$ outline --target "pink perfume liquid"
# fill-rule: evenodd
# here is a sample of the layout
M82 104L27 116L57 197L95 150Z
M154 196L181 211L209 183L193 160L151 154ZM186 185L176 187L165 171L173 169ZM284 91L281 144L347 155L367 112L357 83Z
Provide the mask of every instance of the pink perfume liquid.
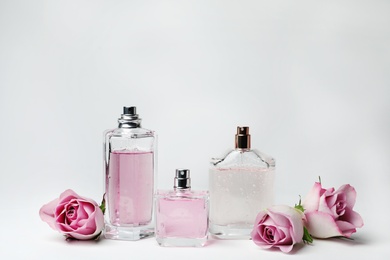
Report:
M176 196L171 193L161 194L157 200L156 209L157 213L156 234L158 238L174 237L179 238L205 238L208 233L208 203L206 197L205 197L207 193L200 193L196 194L191 192L188 197L184 196Z
M148 224L152 219L153 197L153 189L154 185L153 180L154 173L153 168L153 152L129 151L115 151L111 152L110 157L107 185L106 187L107 203L111 224L118 226L136 226Z

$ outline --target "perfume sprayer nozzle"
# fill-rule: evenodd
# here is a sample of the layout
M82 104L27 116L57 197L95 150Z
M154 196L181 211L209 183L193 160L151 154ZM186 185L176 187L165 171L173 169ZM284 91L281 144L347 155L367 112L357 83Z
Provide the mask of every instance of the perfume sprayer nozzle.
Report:
M123 107L123 114L127 114L125 115L129 114L132 115L136 115L136 107L134 106L130 107Z
M176 169L176 172L174 180L174 188L177 189L187 189L191 188L190 171L189 169Z
M250 149L251 145L251 140L249 132L249 127L245 126L241 127L242 126L238 126L237 129L237 133L235 136L235 147L241 149Z
M123 107L123 114L120 115L122 116L118 119L119 127L120 128L136 128L141 127L141 119L137 113L136 115L136 107L134 106L130 106L132 107Z

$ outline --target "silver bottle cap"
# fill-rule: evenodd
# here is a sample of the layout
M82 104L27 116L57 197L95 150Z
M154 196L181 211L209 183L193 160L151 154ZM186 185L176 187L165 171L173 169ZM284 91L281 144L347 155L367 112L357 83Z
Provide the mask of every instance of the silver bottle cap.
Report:
M174 189L187 189L191 188L190 170L188 169L176 169L176 172L174 180Z
M136 107L134 106L130 107L123 107L123 115L122 113L121 118L118 119L119 127L120 128L136 128L141 127L141 119L136 112Z

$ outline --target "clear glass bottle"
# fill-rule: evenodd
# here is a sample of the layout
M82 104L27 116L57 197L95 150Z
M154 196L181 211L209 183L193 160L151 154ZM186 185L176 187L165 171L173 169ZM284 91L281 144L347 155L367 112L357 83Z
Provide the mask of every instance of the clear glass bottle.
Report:
M212 158L209 174L210 212L210 233L219 238L226 239L230 238L235 239L249 239L257 213L273 204L274 188L275 160L272 158L256 150L251 149L250 142L249 127L237 127L237 133L235 137L235 149L228 152L226 156L221 159L217 158Z
M209 211L208 198L208 191L192 191L190 181L190 171L187 169L177 169L174 181L174 190L168 191L157 191L156 198L156 239L159 245L164 246L185 246L200 247L205 245L208 239L208 215Z
M136 107L124 107L122 116L118 119L119 126L115 129L106 131L104 135L104 160L105 182L105 200L106 204L104 236L109 239L132 240L137 240L154 235L153 202L153 198L156 185L156 135L154 131L141 128L141 119L136 113Z

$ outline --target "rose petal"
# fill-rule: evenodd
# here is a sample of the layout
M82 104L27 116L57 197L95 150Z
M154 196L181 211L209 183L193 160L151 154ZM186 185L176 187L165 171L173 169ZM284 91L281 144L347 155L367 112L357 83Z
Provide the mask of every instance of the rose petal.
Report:
M259 233L264 242L269 244L273 244L275 241L275 233L276 228L273 226L261 225Z
M331 209L333 216L335 216L339 217L344 215L346 210L347 205L346 198L345 194L338 194L337 197L337 199L335 203Z
M264 210L262 211L260 211L256 217L255 222L255 224L263 223L266 217L268 217L267 214L268 213Z
M55 210L58 203L59 199L54 199L54 200L44 205L40 208L39 214L41 219L48 224L52 229L56 229L55 222Z
M66 221L66 210L64 209L60 212L59 212L58 216L56 211L55 221L58 223L64 223L65 225ZM57 211L59 211L58 208Z
M343 236L343 235L332 216L328 214L323 212L316 211L314 212L310 212L306 214L306 227L311 235L314 237L321 238L326 238L338 236Z
M275 243L280 244L292 244L293 242L292 243L291 232L290 234L291 229L289 228L280 227L276 229Z
M337 200L337 195L334 194L334 188L329 188L331 189L324 189L324 191L319 200L318 211L324 212L333 216L336 218L338 216L334 216L332 211L331 208L333 205Z
M91 215L91 214L95 211L96 207L97 206L92 203L88 201L81 201L79 202L84 211L87 216Z
M61 193L59 198L60 202L65 201L63 200L69 197L76 198L80 198L80 196L72 190L70 189L67 190L62 193Z
M86 227L96 229L97 227L97 223L96 219L98 211L94 212L96 213L92 213L91 218L92 219L95 221L90 221L86 222L86 226L85 224ZM100 209L99 210L101 213Z
M59 202L58 207L62 208L66 208L66 206L70 203L74 203L76 199L76 202L78 198L72 195L70 195L66 197L61 198Z
M295 243L299 243L302 241L303 233L303 224L302 219L304 215L303 214L303 213L291 207L283 205L275 205L277 206L272 206L269 210L273 212L277 211L278 213L282 215L286 218L289 219L289 224L288 228L292 228L292 230L291 235L294 242Z
M344 215L338 219L341 221L346 221L350 223L356 227L357 228L361 228L364 224L363 220L359 213L356 212L348 208L347 208Z
M69 225L62 223L56 223L57 230L58 230L64 233L72 232L78 228L74 228Z
M268 222L270 222L273 224L274 224L279 227L290 227L291 225L289 220L283 213L278 211L278 209L274 208L269 208L268 211L269 218L270 218ZM276 209L276 213L275 211Z
M293 247L293 243L292 245L277 245L277 246L282 252L287 253L291 251Z
M102 211L98 208L90 217L91 221L87 222L86 225L81 228L75 233L76 232L71 233L71 236L77 239L84 240L91 239L97 236L102 230L104 226L104 217Z
M76 219L80 220L83 219L87 219L89 218L89 214L85 211L84 205L81 204L79 207L79 208L77 212L78 218Z
M342 233L344 237L349 237L354 233L356 232L356 229L354 225L348 222L342 221L336 221L337 226L338 226Z
M266 222L269 217L264 209L263 211L259 212L259 213L256 217L255 224L253 229L251 233L251 236L254 243L259 246L265 248L269 248L273 246L271 245L270 245L264 241L263 236L263 227L264 229L263 223Z
M75 220L70 223L66 225L70 225L68 226L73 230L75 230L79 228L80 227L79 222L79 220Z
M274 233L273 236L274 243L277 243L285 241L285 240L287 236L286 234L288 234L288 229L280 227L275 227Z
M69 223L77 219L78 217L78 215L79 205L74 205L70 206L68 205L66 209L66 222Z
M89 221L95 221L93 220L86 219L82 219L77 222L77 226L82 227L84 227L87 223Z
M100 233L101 232L96 232L96 230L95 229L85 228L81 228L73 232L69 232L70 235L74 238L81 240L85 240L94 238L96 235Z
M81 202L84 208L88 215L92 214L96 209L95 205L91 204L93 203L87 202Z
M63 204L58 204L56 208L54 213L55 217L59 217L58 216L65 213L66 211L65 206L66 208L66 204L62 203Z
M338 198L337 194L332 194L330 195L325 197L325 201L326 203L329 207L333 206L336 202Z
M320 197L320 194L322 190L322 187L320 183L316 181L312 188L304 199L302 204L306 211L311 212L309 211L314 211L318 210L319 201Z
M356 200L356 198L357 194L355 188L348 184L344 184L346 185L342 185L336 192L337 193L341 193L345 194L346 198L347 207L352 209L354 207Z
M252 230L251 235L252 240L256 245L260 246L266 243L260 238L259 230L258 227L256 227Z

